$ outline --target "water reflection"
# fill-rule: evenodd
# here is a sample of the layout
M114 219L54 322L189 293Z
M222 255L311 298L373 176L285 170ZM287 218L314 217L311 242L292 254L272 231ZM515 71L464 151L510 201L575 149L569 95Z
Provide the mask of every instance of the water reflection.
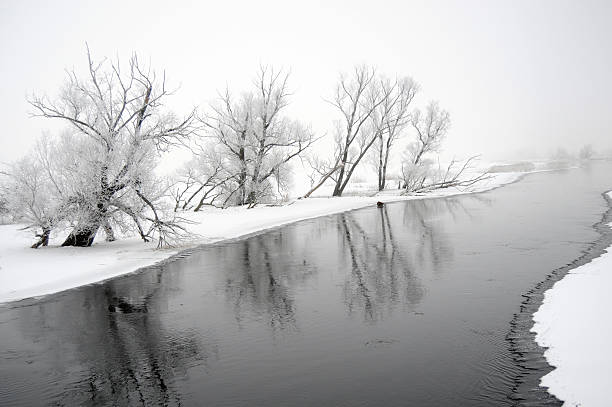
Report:
M58 405L181 405L181 395L172 384L178 378L186 375L188 367L194 364L206 364L209 358L216 358L216 345L214 341L207 343L206 335L183 329L175 332L160 316L169 312L170 293L181 283L177 278L178 274L159 269L153 272L138 274L130 284L126 284L124 279L110 281L101 286L90 286L63 296L57 300L19 309L22 329L34 343L44 343L50 352L62 351L51 359L50 369L61 374L50 385L61 393L56 395ZM75 376L79 380L65 382Z
M442 265L453 258L453 247L446 233L445 228L449 221L456 222L458 218L464 216L473 220L473 216L466 205L466 201L479 200L477 197L459 198L452 197L444 199L428 200L417 200L406 206L402 217L404 227L410 230L413 236L413 255L414 267L434 272L438 272L442 269Z
M452 246L444 231L445 218L442 222L441 216L453 218L458 211L469 213L461 200L451 198L446 200L425 200L415 201L408 204L388 205L371 212L366 216L359 212L342 214L338 223L338 232L342 239L345 258L350 259L350 267L351 273L347 275L343 292L346 305L350 315L360 309L366 321L374 321L384 317L385 312L391 312L397 305L402 305L404 310L413 311L421 301L425 293L421 277L441 269L440 265L451 260L453 256ZM402 224L394 223L390 219L403 219Z
M590 240L590 217L584 222L586 234L574 232L574 223L559 224L559 219L569 219L583 211L583 203L565 200L566 187L558 187L559 194L548 197L557 184L548 182L549 173L491 194L414 201L369 208L294 224L242 240L205 247L184 258L142 273L83 288L0 313L0 359L10 367L0 366L0 405L3 401L2 380L17 376L12 369L18 365L32 390L40 385L55 403L70 405L284 405L398 405L507 405L514 369L505 341L507 324L526 287L531 287L561 256L574 257L568 251L568 234L577 242ZM14 319L24 343L11 339L2 323ZM573 185L585 185L584 195L590 203L592 186L577 174ZM528 201L525 206L515 204L517 197ZM600 214L596 204L590 212Z
M270 236L258 235L230 246L225 246L220 249L228 267L224 272L227 276L225 282L225 291L227 299L232 303L236 319L239 324L245 317L252 314L264 319L272 330L295 328L295 305L291 288L311 274L314 270L307 265L305 260L299 263L286 258L286 254L292 252L292 243L287 240L282 233L275 231Z
M327 275L343 271L342 300L349 314L361 313L366 321L376 321L400 305L403 310L413 311L426 293L420 276L438 272L441 264L453 258L452 246L444 230L448 218L469 215L469 211L460 199L450 198L446 200L423 200L348 213L312 222L309 227L292 226L232 243L211 248L208 257L218 258L217 274L221 280L226 301L231 304L236 322L241 326L246 321L256 320L264 322L273 332L296 329L298 321L295 295L316 273ZM337 227L330 228L330 223Z
M16 308L21 333L38 357L24 373L25 380L35 381L36 372L59 372L49 378L41 378L51 399L70 405L180 405L183 401L179 379L189 377L192 367L201 372L213 371L210 365L220 361L220 343L227 343L228 327L224 324L224 307L229 309L239 330L253 329L253 325L266 326L268 332L298 332L299 318L311 318L300 313L300 306L313 307L313 298L322 288L327 294L320 298L319 307L332 309L340 305L349 316L357 315L368 323L376 323L396 311L415 312L426 293L424 281L439 270L441 264L452 259L454 253L444 227L455 218L468 215L462 199L416 201L346 213L283 228L243 240L206 248L180 260L137 274L74 290L32 305ZM22 344L13 343L8 346L18 349Z

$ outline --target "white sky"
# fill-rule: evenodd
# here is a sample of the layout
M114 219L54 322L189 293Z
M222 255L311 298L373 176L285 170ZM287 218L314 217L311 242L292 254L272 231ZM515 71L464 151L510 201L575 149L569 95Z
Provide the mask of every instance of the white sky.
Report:
M244 89L261 62L292 69L291 86L294 90L292 113L321 133L332 131L333 109L322 100L331 94L339 72L359 63L373 64L387 74L411 75L423 88L415 101L421 107L430 99L437 99L451 114L453 124L444 148L448 154L484 153L496 159L503 154L547 155L561 145L571 151L588 142L600 149L611 149L612 121L612 1L577 1L337 1L216 1L212 2L150 1L66 1L38 2L2 0L0 6L0 106L2 122L0 161L8 161L20 156L43 130L56 128L49 120L29 118L25 96L34 92L55 96L65 77L64 68L84 69L86 40L95 58L125 56L135 51L159 71L164 69L171 83L182 86L170 105L180 114L194 105L206 105L224 85Z

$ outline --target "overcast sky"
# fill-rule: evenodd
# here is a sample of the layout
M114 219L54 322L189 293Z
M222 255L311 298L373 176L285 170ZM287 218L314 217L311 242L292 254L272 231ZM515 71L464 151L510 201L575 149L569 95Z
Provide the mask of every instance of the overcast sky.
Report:
M588 142L600 149L612 148L612 1L344 1L241 1L190 2L172 1L42 1L36 2L3 0L0 5L0 105L2 121L0 161L11 160L22 154L44 129L56 129L47 119L29 118L26 96L33 92L55 96L65 77L64 68L84 69L86 41L95 58L128 56L133 50L159 70L165 70L170 82L181 87L170 105L180 113L195 105L206 105L225 84L237 89L248 85L260 63L291 69L292 113L321 133L332 130L333 109L322 100L331 94L339 72L361 63L374 64L381 72L411 76L423 87L414 104L424 106L430 98L438 100L451 114L453 124L445 147L446 153L461 155L479 152L497 159L502 153L544 155L560 146L573 150Z

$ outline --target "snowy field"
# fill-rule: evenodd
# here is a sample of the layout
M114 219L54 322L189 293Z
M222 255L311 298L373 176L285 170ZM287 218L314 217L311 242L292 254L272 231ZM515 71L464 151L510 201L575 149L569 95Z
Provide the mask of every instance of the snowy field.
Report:
M610 371L612 364L612 354L609 349L612 338L612 327L608 313L612 308L612 297L609 292L612 285L612 246L604 254L588 263L572 270L545 293L543 304L534 315L535 324L532 330L536 333L536 340L540 346L547 347L545 354L547 360L555 369L542 378L541 384L568 406L611 406L610 390L608 386L612 383Z
M190 212L183 215L196 223L188 226L194 237L190 243L178 248L157 250L156 243L145 243L134 237L108 243L99 238L91 248L58 247L61 237L52 239L50 246L34 250L29 247L34 240L31 231L20 230L20 225L0 225L0 303L41 296L100 281L135 271L140 268L154 264L175 254L181 250L201 244L211 243L243 236L300 220L338 213L373 205L378 201L387 202L438 197L488 190L518 180L524 173L499 173L469 191L460 191L453 189L440 190L426 195L401 196L395 191L384 191L375 197L355 196L335 198L312 198L297 200L282 206L261 206L251 209L236 207L226 209L208 208L198 213Z

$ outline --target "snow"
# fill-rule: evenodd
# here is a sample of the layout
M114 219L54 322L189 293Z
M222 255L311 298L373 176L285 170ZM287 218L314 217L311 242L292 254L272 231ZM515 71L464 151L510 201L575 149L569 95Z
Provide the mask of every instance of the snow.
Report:
M141 267L152 264L173 254L177 251L155 250L155 243L146 244L139 239L132 238L109 243L104 242L95 244L90 248L63 247L51 246L34 250L28 247L34 240L30 231L19 230L22 225L2 225L0 229L0 303L48 294L106 279L131 272Z
M548 348L545 352L546 359L555 369L541 379L541 385L547 387L549 392L564 402L564 406L609 406L612 402L608 386L612 383L610 368L612 364L612 354L609 347L612 342L612 325L607 314L612 308L612 297L609 292L612 285L612 245L599 257L586 264L572 270L545 293L543 303L533 318L535 323L532 329L536 334L536 340L539 345Z
M34 240L31 231L20 230L24 225L0 225L0 303L41 296L100 281L135 271L140 268L154 264L169 257L188 247L240 237L300 220L328 215L373 205L378 201L387 202L438 197L488 190L518 180L525 173L499 173L469 191L459 191L455 189L440 190L433 193L409 196L400 196L397 191L385 191L375 196L357 196L334 198L312 198L297 200L284 206L261 206L251 209L236 207L225 209L210 208L198 213L189 212L182 215L196 222L188 227L196 237L189 243L180 248L156 250L156 243L145 243L134 237L108 243L99 237L91 248L61 247L57 246L61 239L53 239L51 246L34 250L29 248Z

